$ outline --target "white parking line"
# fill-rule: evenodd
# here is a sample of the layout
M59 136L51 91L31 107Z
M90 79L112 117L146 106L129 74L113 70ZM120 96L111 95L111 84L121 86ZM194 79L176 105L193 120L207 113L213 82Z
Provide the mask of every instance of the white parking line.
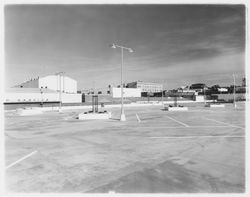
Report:
M168 118L186 127L188 127L190 126L186 124L175 119L168 116L165 116Z
M137 113L136 112L136 117L138 122L142 122L141 121Z
M33 152L25 156L14 162L7 166L6 165L6 170L11 167L26 159L34 154L38 153L36 152L38 151L33 151Z
M180 139L186 138L184 139L189 138L245 138L245 136L173 136L175 137L169 136L159 136L155 137L148 137L151 138L157 138L155 139L160 138L166 138L171 139L182 138Z
M233 127L244 129L245 129L245 128L235 125L234 125L227 123L219 121L213 119L207 118L203 118L205 119L216 122L222 124L227 125Z
M178 129L181 128L179 129L184 129L187 127L179 126L168 126L170 127L166 126L137 126L138 128L153 129L176 129L174 128ZM188 128L230 128L233 126L229 125L224 125L226 126L222 125L203 125L199 126L199 125L197 126L188 126Z

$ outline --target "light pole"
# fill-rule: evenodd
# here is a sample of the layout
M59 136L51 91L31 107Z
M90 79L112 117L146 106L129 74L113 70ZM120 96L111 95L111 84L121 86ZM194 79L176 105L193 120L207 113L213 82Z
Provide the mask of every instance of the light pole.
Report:
M235 95L236 91L235 88L236 90L235 79L235 75L233 74L234 87L233 85L234 89L233 87L233 93L234 103L233 101L234 105L234 109L235 108L237 107L236 102Z
M206 97L205 90L205 86L203 87L204 97L204 103L206 106Z
M43 106L43 93L42 88L40 88L41 98L41 103L40 104L42 108Z
M163 108L164 106L164 101L163 100L164 88L163 89L165 80L163 80L162 87L162 96L161 94L162 98L161 97Z
M62 74L66 74L64 72L60 72L55 74L59 76L59 112L61 112L62 101L62 97L61 92L62 92L61 87L61 78Z
M120 48L121 50L121 86L120 84L121 88L121 114L120 121L126 121L126 119L124 111L123 98L123 54L124 50L126 50L132 53L134 51L130 48L126 48L128 47L121 46L114 44L113 45L112 43L111 48L117 49L115 48Z

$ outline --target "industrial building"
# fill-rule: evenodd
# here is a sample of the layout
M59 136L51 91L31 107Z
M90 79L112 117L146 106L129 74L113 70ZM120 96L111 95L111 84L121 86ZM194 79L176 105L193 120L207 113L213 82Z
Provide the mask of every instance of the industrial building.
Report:
M54 103L59 103L60 101L60 92L55 91L47 89L31 88L9 88L11 89L6 90L5 97L5 103ZM80 103L81 101L81 94L67 93L63 93L62 91L61 95L61 99L62 103Z
M5 93L5 98L4 103L8 104L13 103L50 103L54 102L71 103L78 103L82 102L82 95L77 93L77 82L73 79L66 76L58 75L51 75L43 77L32 79L14 87L6 90Z
M147 92L148 93L153 93L162 92L163 90L163 84L148 82L137 81L135 82L127 83L127 88L137 88L141 89L142 94L143 93Z
M56 91L59 91L67 93L77 93L77 81L69 77L62 75L50 75L48 76L38 78L40 77L38 77L25 82L20 84L20 85L15 86L15 88L39 88L48 89Z

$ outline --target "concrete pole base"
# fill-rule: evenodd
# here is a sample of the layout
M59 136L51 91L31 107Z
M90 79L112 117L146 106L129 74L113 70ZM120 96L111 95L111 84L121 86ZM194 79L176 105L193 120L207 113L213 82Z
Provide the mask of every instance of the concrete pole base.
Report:
M120 121L126 121L126 119L125 114L121 114Z

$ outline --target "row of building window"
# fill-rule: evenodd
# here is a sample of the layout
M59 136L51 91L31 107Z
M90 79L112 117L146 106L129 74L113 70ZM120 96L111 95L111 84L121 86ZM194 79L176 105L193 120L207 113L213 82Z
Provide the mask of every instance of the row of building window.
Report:
M20 85L20 88L23 88L23 85ZM43 88L43 86L40 87ZM47 88L47 86L44 87Z
M142 92L161 92L163 90L161 89L142 89Z
M162 90L162 88L158 86L152 85L139 85L141 86L137 86L142 89L142 92L161 92Z
M17 99L18 102L25 101L32 101L32 99ZM44 100L46 99L39 100L41 99L33 99L33 101L40 101L38 102L43 101L50 101L48 99ZM6 99L5 101L8 102L6 101L10 101L10 99Z

